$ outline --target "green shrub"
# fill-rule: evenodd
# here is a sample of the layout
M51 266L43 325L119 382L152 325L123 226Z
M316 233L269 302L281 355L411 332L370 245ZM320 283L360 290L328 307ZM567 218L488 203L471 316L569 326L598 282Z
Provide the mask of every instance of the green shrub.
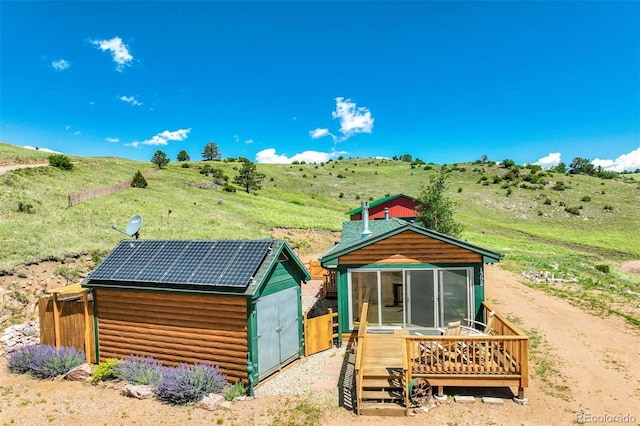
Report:
M223 190L227 192L234 193L236 192L236 187L228 183L225 183L223 189Z
M566 206L566 202L562 201L560 201L559 204L559 206L564 207Z
M118 365L122 363L122 360L110 358L102 362L93 368L93 382L95 383L99 381L111 380L117 378L116 373L116 369Z
M344 198L344 193L342 192L340 193L339 194L339 198Z
M606 274L608 274L610 271L610 266L605 264L599 264L595 266L595 269Z
M18 202L17 211L21 213L33 214L35 212L32 204L28 203L20 202Z
M459 187L457 191L458 193L462 193L463 192L463 188L461 187Z
M341 174L339 174L338 173L337 178L343 179L347 177Z
M589 202L591 201L591 197L587 195L586 195L581 198L581 201L585 202Z
M183 163L181 166L181 167L186 169L190 168L190 164L188 163Z
M200 168L199 173L205 175L210 175L214 178L223 178L224 174L223 170L219 168L215 168L208 164L206 164Z
M551 199L547 197L543 202L543 204L547 205L551 205L552 204L552 200Z
M148 184L145 178L139 170L134 174L134 176L131 182L131 186L135 188L146 188Z
M64 155L60 154L55 154L50 156L49 157L49 165L60 169L69 171L73 169L73 165L71 162L70 158Z
M614 207L612 205L606 204L605 204L603 208L606 211L614 211Z
M568 188L564 181L557 181L555 185L554 184L553 189L559 191L563 191Z
M506 196L509 197L512 193L512 188L508 188L506 192Z
M565 207L565 212L575 215L579 215L580 213L580 207Z
M234 383L225 391L223 395L226 401L233 401L236 397L243 396L247 394L247 389L244 383L239 381L239 382Z

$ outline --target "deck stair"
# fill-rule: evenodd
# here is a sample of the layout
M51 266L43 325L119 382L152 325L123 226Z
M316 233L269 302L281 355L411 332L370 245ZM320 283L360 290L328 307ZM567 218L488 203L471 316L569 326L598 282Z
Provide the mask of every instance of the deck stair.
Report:
M403 377L402 370L398 371L387 371L383 369L364 369L362 379L362 390L359 411L361 415L388 416L406 416L405 412L403 390Z
M358 412L361 415L390 416L403 416L407 415L404 403L404 374L401 366L402 330L391 334L375 335L375 340L369 336L374 336L368 333L359 339L359 348L362 352L360 360L360 367L357 379L359 383Z

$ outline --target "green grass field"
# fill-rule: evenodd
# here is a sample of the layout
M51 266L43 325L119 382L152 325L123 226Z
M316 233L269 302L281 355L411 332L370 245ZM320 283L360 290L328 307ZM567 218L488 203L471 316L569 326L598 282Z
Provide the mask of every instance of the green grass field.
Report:
M112 223L123 229L131 215L140 214L145 218L141 236L146 239L220 239L272 237L275 228L292 228L327 234L339 231L346 212L363 202L399 192L416 196L441 165L416 165L390 160L368 159L346 159L319 165L310 164L258 165L258 170L266 175L262 189L253 195L239 190L234 193L205 187L213 180L197 172L204 162L189 162L189 169L174 161L150 177L146 189L131 189L67 208L68 192L105 186L130 180L136 171L147 172L153 164L116 158L71 157L75 169L66 171L46 166L12 171L0 176L0 271L11 272L17 265L90 253L100 258L125 236L112 230ZM463 240L506 254L502 265L517 272L547 270L559 277L577 276L579 285L565 288L540 283L537 287L602 312L615 313L640 326L640 279L622 271L618 266L623 261L640 259L640 241L637 236L640 225L640 176L628 174L606 180L590 176L550 174L544 178L549 182L541 188L521 180L507 188L506 181L493 183L495 176L501 176L507 171L497 166L461 164L445 166L449 171L450 197L457 202L457 219L464 225ZM48 158L46 153L0 144L0 164ZM233 178L239 163L217 161L208 163ZM321 253L329 247L303 247L307 253ZM552 189L557 181L563 181L567 189L561 191ZM610 273L599 272L595 265L609 265ZM294 247L302 248L303 241L287 241ZM578 214L567 213L564 208L573 208Z

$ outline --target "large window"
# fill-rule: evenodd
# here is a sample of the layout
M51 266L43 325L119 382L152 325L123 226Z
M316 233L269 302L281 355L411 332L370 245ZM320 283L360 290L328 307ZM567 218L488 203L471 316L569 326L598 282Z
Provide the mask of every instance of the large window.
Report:
M435 328L444 327L448 322L473 317L473 268L439 268L437 269L354 269L348 271L349 283L351 328L357 327L361 321L360 314L363 302L369 301L367 320L368 326L374 328L398 328L402 327L413 328Z

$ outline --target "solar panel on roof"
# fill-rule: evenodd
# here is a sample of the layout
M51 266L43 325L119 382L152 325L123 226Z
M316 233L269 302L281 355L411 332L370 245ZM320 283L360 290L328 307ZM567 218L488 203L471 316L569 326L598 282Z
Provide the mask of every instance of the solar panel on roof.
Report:
M170 268L166 272L162 279L163 282L172 283L186 283L189 277L199 265L202 259L215 245L216 241L186 241L184 250L177 257L175 264Z
M160 251L156 252L152 262L151 262L143 269L142 269L137 277L137 280L152 282L157 282L161 281L163 277L174 265L180 258L188 245L186 241L165 241Z
M248 241L164 241L143 240L139 241L123 241L115 248L90 276L90 280L172 284L176 287L193 286L204 288L211 286L219 286L243 288L247 286L250 280L264 260L267 253L272 244L272 240Z
M202 267L190 278L189 283L196 284L211 284L222 285L232 287L245 287L264 259L268 249L271 245L271 241L226 241L222 246L218 247L215 253L211 253L204 261Z

